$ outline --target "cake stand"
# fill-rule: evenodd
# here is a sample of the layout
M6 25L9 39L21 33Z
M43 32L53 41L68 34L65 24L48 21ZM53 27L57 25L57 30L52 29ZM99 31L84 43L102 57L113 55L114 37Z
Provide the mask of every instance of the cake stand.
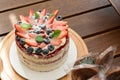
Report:
M9 58L10 54L10 49L15 37L14 32L14 30L10 32L3 40L0 45L0 55L3 65L3 67L1 75L2 80L26 80L23 76L19 75L13 68L10 61L10 56ZM81 58L80 57L88 54L88 51L86 46L84 42L80 36L74 31L71 29L69 29L69 34L71 38L74 42L77 49L77 58ZM68 80L70 76L68 75L66 75L61 78L58 80ZM0 65L2 65L1 63ZM47 78L47 75L46 76Z

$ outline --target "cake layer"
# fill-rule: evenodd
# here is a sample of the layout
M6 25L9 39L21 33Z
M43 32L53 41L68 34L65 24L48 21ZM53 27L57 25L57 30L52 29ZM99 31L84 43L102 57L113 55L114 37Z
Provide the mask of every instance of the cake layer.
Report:
M18 53L18 54L20 61L28 67L32 69L32 70L39 71L49 71L57 68L61 66L65 61L67 57L68 52L67 54L67 52L69 47L69 43L67 43L64 47L63 49L59 50L57 55L51 58L46 59L42 58L43 59L38 59L38 61L37 61L32 58L38 58L36 57L29 58L30 56L31 55L26 55L22 50L21 52L21 48L20 50L18 46L17 45Z

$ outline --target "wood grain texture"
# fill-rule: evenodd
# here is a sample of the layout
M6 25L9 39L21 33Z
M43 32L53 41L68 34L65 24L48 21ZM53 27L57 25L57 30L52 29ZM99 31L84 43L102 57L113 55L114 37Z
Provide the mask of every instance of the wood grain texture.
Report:
M80 35L84 38L85 37L89 35L95 34L100 32L104 31L118 27L119 27L120 23L120 17L112 7L108 7L106 8L102 8L104 9L97 10L84 14L73 17L66 19L64 20L68 21L69 24L72 29L74 30Z
M120 29L117 29L109 32L103 33L105 34L98 35L88 38L84 39L85 42L89 50L89 52L91 52L95 53L103 51L107 48L112 45L116 45L117 47L117 53L115 55L119 54L120 56Z
M14 31L13 31L7 35L4 39L1 46L0 51L0 56L3 62L3 68L4 66L1 76L2 80L6 80L6 77L9 78L7 80L25 80L25 79L16 73L13 69L10 63L9 57L9 53L12 42L13 44L14 38ZM70 29L69 30L71 39L72 38L75 43L77 48L78 56L76 57L80 58L80 57L88 54L88 52L87 48L82 39L78 34L75 34L77 33L72 30ZM64 76L64 77L59 80L66 80L70 77L68 76Z
M34 5L28 6L21 8L16 9L2 13L0 13L0 34L2 34L8 32L12 30L12 25L10 17L11 14L13 14L18 17L20 14L25 15L27 15L29 11L29 9L33 9L34 11L43 9L44 8L45 8L49 11L47 12L52 12L57 9L61 12L58 14L60 14L64 17L70 16L80 13L90 10L98 8L103 6L111 4L106 0L73 0L75 1L71 0L61 0L63 1L59 0L53 0L51 1L47 1L43 3L36 4Z
M31 4L38 3L42 1L45 1L43 0L0 0L0 12L14 8L23 6Z
M119 14L120 16L120 0L109 0L113 6Z

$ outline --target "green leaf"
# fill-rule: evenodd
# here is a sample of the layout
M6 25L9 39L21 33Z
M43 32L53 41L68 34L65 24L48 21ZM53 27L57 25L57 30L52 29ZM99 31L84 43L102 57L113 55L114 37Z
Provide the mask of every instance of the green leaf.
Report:
M36 35L35 40L39 43L43 42L43 38L40 34L39 36L37 36Z
M35 19L38 19L40 17L38 13L36 12L34 13Z
M53 34L53 38L56 38L60 35L61 31L62 30L55 30Z
M31 24L23 23L21 25L22 28L27 28L25 29L32 28L32 25Z

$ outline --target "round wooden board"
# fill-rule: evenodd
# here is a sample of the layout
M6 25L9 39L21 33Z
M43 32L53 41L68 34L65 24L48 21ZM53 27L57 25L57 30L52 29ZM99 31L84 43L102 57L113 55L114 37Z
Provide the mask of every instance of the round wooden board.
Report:
M1 76L2 80L25 80L25 79L14 71L10 63L9 57L9 53L11 45L14 40L14 36L15 38L14 34L14 30L10 32L4 39L1 43L0 52L0 56L2 60L3 64L3 70L1 74ZM75 43L77 48L77 52L78 52L77 58L79 58L84 55L87 55L88 54L88 50L84 42L80 36L75 32L71 29L69 29L69 32L70 36ZM68 80L68 77L70 76L67 75L63 77L59 80Z

